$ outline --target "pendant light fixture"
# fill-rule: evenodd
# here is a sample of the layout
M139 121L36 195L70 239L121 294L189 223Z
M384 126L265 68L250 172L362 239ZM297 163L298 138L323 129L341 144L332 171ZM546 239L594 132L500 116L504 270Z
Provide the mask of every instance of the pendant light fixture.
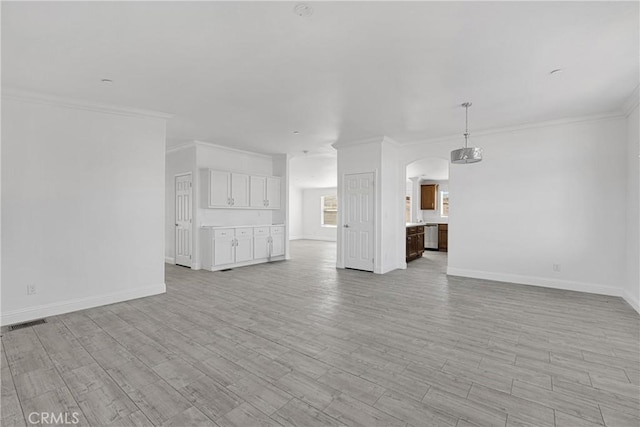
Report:
M456 149L451 152L451 163L456 164L461 164L474 163L478 162L482 160L482 156L483 150L479 147L468 147L468 140L470 134L468 130L468 108L473 104L470 102L466 102L461 105L465 108L465 131L464 135L465 139L465 144L464 148Z

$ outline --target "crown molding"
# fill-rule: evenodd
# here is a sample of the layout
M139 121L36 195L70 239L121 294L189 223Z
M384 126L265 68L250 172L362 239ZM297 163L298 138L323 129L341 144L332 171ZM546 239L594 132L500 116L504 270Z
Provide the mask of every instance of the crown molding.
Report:
M10 87L3 87L1 91L1 98L3 99L47 105L111 114L135 117L153 118L166 120L171 118L175 115L162 112L109 104L105 104L91 101L69 98L53 95L23 90Z
M171 153L183 150L184 149L191 148L195 148L196 144L195 145L195 141L187 141L189 142L179 144L179 145L174 146L166 148L166 153Z
M262 157L270 159L273 159L273 155L263 153L259 153L240 149L235 148L217 144L199 140L194 140L193 143L195 146L199 146L209 148L214 148L228 151L237 153L250 155Z
M632 92L622 105L621 109L626 118L640 103L640 85L638 85Z
M521 131L526 130L558 126L577 123L593 121L600 121L616 119L624 119L625 115L620 111L611 112L594 115L574 117L538 122L527 123L514 126L489 129L473 132L474 137ZM403 148L421 144L447 142L454 140L462 140L462 134L456 134L447 136L432 138L418 139L400 144Z

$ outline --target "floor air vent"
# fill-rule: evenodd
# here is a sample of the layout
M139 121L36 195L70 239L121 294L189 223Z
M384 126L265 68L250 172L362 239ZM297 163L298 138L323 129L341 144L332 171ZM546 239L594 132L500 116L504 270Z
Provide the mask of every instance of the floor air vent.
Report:
M8 329L10 331L21 329L41 324L47 323L45 319L40 319L36 320L13 325L9 326Z

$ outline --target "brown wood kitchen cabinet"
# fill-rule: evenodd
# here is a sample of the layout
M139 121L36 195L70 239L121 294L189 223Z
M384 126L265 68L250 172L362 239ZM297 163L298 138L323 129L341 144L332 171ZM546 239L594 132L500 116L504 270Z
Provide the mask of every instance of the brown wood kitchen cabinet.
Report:
M448 252L448 224L439 224L438 227L438 249L439 251Z
M424 251L424 226L410 226L406 228L406 260L407 262L421 257Z
M437 208L438 184L426 184L421 186L421 210L436 210Z

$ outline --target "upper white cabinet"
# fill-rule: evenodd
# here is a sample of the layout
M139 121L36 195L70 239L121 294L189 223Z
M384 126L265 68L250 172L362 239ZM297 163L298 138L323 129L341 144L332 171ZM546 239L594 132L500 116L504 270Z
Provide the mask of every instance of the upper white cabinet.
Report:
M266 208L266 204L267 196L266 191L267 183L267 177L263 176L250 176L250 206L256 208Z
M203 169L201 173L201 196L203 208L244 208L267 209L280 209L281 203L281 177L262 176L231 172Z
M250 177L246 174L213 170L203 170L201 177L203 192L203 203L204 207L212 208L249 207L249 187Z
M250 176L250 206L255 208L280 209L280 201L281 181L279 177L255 176Z

